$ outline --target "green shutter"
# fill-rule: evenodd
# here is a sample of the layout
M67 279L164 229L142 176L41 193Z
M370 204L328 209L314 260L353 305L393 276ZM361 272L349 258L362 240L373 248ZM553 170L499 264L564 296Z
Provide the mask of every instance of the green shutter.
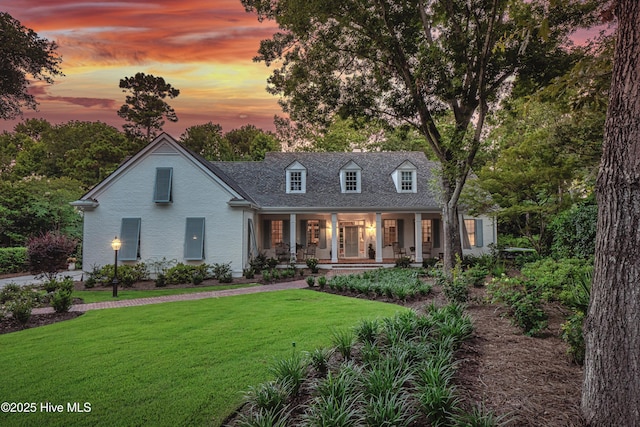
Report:
M184 256L185 260L202 260L204 257L204 242L205 218L186 218L185 249Z
M433 219L432 222L432 230L433 238L432 236L433 244L433 248L439 248L441 247L440 242L440 220L438 219Z
M283 220L283 228L282 232L283 236L283 243L288 245L290 242L290 220Z
M307 245L308 221L306 220L301 220L300 223L300 230L297 235L301 236L299 240L302 247L306 247Z
M140 234L141 222L141 218L122 218L121 225L120 239L122 243L122 245L118 255L119 259L123 261L136 261L138 258Z
M482 219L476 219L475 222L475 246L478 247L483 247L483 223Z
M263 228L262 232L263 242L263 250L270 249L271 247L271 220L263 220Z
M327 247L327 241L326 224L326 220L320 220L319 223L320 230L319 243L319 248L322 249L326 249Z
M172 168L156 168L156 178L154 196L154 202L159 203L168 203L172 201Z

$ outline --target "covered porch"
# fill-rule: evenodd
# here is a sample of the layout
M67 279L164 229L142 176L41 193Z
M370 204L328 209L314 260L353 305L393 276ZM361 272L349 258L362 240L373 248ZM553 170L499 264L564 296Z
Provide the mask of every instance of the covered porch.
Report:
M316 258L326 268L333 265L337 267L350 265L367 267L394 266L396 259L406 256L411 258L412 262L419 264L426 258L441 257L441 219L440 212L382 212L282 213L261 213L256 217L252 252L279 259L283 262L294 262L303 264L307 258Z

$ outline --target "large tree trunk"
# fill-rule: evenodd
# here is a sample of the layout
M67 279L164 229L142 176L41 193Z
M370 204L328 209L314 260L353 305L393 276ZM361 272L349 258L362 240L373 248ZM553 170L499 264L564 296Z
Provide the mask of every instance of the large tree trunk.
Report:
M582 410L588 424L594 426L640 426L640 3L636 0L618 0L616 12L619 22L609 108L607 116L602 162L597 183L597 194L599 210L595 265L590 305L585 326L586 353L582 397Z
M443 211L442 215L443 223L443 243L444 257L443 264L445 274L450 275L456 262L456 255L462 257L462 249L458 211L458 198L453 195L454 191L451 187L451 183L446 179L442 179L443 195Z

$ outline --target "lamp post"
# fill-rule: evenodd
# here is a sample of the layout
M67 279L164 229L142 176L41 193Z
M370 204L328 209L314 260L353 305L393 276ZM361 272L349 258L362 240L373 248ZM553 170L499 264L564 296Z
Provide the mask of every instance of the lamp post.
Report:
M122 243L116 236L112 242L111 241L111 246L115 253L114 270L114 277L112 283L113 288L113 292L112 296L115 298L117 296L118 276L117 275L118 255L118 251L121 247Z

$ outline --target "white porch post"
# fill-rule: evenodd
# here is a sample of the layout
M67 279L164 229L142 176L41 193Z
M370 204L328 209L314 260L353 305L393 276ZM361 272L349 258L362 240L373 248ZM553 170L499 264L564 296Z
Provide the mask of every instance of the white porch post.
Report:
M338 235L339 231L338 228L337 213L331 213L332 234L331 239L331 263L338 263Z
M383 261L382 247L383 237L383 231L382 224L381 213L376 213L376 262L379 263Z
M415 232L414 236L415 242L414 241L415 249L415 263L422 263L423 259L422 252L422 215L418 211L415 215Z
M290 243L289 241L290 249L290 259L297 260L297 252L296 247L297 249L296 228L297 230L296 221L296 214L291 212L290 217Z

